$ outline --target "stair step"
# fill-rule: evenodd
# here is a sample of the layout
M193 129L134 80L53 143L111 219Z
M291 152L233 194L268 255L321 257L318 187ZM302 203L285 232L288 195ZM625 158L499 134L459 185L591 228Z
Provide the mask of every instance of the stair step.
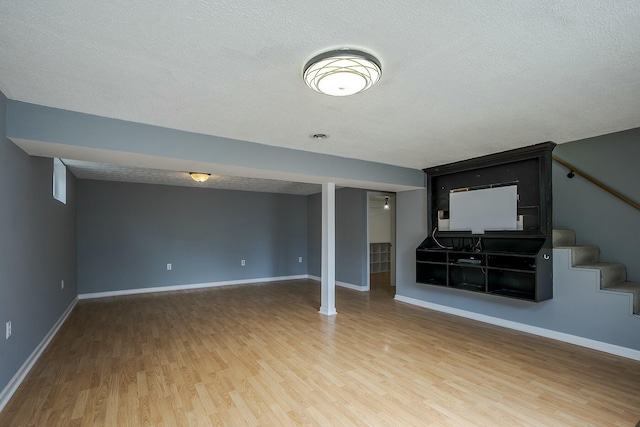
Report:
M552 241L553 247L559 247L576 246L576 236L574 230L558 230L554 229L552 232Z
M587 246L574 246L558 247L561 248L566 248L571 249L572 262L572 266L578 266L582 265L598 263L600 254L600 247L593 245Z
M640 314L640 282L617 282L619 283L612 284L606 287L605 289L613 291L625 292L634 293L633 306L633 310L634 314Z
M626 282L626 265L619 263L591 263L587 264L577 265L573 267L579 268L598 269L601 273L601 281L600 288L606 288L621 282Z
M596 269L600 271L600 288L612 291L633 293L633 314L640 315L640 282L627 282L626 265L619 263L599 262L600 252L600 248L594 245L582 246L576 245L576 236L573 230L554 229L552 233L552 242L554 248L560 248L571 249L572 266L575 268Z

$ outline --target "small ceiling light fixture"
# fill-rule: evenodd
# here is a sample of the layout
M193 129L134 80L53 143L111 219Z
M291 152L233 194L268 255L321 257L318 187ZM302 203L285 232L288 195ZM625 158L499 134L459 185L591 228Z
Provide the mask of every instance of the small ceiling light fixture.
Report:
M389 202L389 197L387 196L385 196L385 200L384 207L382 207L386 210L389 210L390 209Z
M202 183L208 180L211 174L207 173L189 172L189 174L193 180L197 182Z
M360 51L345 48L326 52L318 55L308 61L304 68L303 75L305 83L312 89L321 93L333 96L346 96L355 94L365 91L375 84L381 78L381 66L379 60L370 54Z
M322 133L315 133L317 134L312 134L311 133L310 138L318 140L325 139L329 138L329 135Z

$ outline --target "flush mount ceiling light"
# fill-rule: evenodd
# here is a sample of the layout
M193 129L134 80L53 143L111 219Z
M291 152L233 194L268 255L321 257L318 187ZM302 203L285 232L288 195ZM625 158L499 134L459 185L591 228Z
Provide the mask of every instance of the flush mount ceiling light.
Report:
M189 173L191 177L194 181L202 183L208 180L211 174L207 173L189 172Z
M312 89L321 93L333 96L346 96L359 93L368 89L376 83L381 77L381 69L380 62L373 56L364 52L348 49L341 49L323 53L312 58L304 67L303 75L305 83Z

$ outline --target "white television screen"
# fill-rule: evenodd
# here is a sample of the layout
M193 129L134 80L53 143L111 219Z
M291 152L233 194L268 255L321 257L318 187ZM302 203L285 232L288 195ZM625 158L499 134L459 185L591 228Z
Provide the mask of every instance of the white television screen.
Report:
M449 231L470 231L474 234L482 234L486 231L517 230L517 185L449 193L449 214L450 222Z

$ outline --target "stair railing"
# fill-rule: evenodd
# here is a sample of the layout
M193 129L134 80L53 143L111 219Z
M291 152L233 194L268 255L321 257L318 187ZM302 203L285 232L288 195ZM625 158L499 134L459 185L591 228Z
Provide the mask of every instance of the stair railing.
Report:
M553 154L552 159L565 167L569 170L568 178L573 178L574 174L577 174L604 190L628 204L638 210L640 210L640 204L623 195L615 190L611 188L584 172L565 161L554 155Z

